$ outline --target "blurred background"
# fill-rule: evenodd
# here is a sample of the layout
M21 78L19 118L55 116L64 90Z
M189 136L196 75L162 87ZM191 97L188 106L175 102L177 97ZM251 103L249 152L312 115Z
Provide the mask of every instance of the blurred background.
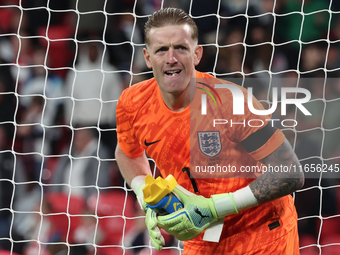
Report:
M137 254L180 254L182 244L165 233L166 247L160 253L150 247L142 213L132 193L122 179L114 158L116 139L115 109L118 98L124 89L152 76L143 59L143 27L149 15L162 7L179 7L192 15L200 31L199 43L204 47L204 55L197 69L254 89L254 94L266 107L270 107L272 87L304 87L312 93L312 99L304 105L313 115L307 117L294 107L289 107L285 119L295 119L298 124L294 127L279 126L290 141L303 165L324 164L328 168L340 163L340 54L340 2L327 0L209 0L115 0L111 1L69 0L0 0L0 254L82 255ZM308 173L304 188L294 194L298 214L301 254L340 255L340 174L335 170L325 173ZM278 109L273 115L274 119L283 119ZM156 167L150 160L150 165L158 176Z

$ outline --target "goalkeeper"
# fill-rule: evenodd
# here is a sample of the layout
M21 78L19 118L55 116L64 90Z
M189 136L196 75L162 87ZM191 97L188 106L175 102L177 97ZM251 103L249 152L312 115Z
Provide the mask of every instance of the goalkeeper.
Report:
M195 67L199 64L204 50L198 43L198 30L194 21L182 10L174 8L165 8L154 13L145 24L144 32L146 47L143 51L147 66L153 70L154 78L136 84L124 91L119 99L116 110L118 143L116 151L116 158L122 175L135 192L142 207L146 212L146 223L151 241L157 250L161 250L164 243L159 227L183 241L185 254L281 254L292 255L299 254L299 244L297 226L297 215L291 193L302 187L304 182L303 172L253 173L247 176L227 175L220 179L215 176L194 176L196 163L209 165L220 160L238 169L242 166L266 165L277 166L298 166L299 162L290 145L281 131L274 128L270 124L258 127L242 125L243 121L255 119L264 121L272 116L256 116L245 107L244 115L232 116L232 95L226 88L218 91L223 106L208 102L209 115L196 114L197 118L190 116L190 112L200 111L201 107L190 95L201 98L203 91L196 88L197 84L190 82L193 78L218 80L209 74L196 71ZM163 216L158 215L144 204L143 193L144 179L146 175L152 175L147 157L154 159L164 179L169 174L174 176L178 184L173 192L182 201L184 208L174 213ZM212 126L212 119L231 119L238 124L231 127ZM253 99L254 108L263 109L257 100ZM216 143L210 147L202 146L212 141ZM243 92L245 100L248 91L238 86Z

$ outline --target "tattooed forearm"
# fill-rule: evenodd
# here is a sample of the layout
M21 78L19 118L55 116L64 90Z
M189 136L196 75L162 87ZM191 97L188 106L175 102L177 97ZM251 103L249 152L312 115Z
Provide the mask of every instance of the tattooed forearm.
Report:
M295 173L293 169L299 169L299 162L295 154L288 141L287 140L276 150L268 156L260 161L267 166L291 166L296 165L296 168L292 167L290 172L281 171L271 172L269 171L263 174L258 178L251 183L250 187L259 204L262 204L292 193L302 187L304 183L304 176L303 172L297 171Z

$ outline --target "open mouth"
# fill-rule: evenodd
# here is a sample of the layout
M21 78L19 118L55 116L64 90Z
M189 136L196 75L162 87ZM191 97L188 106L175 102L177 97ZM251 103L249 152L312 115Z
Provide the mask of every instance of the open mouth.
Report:
M168 76L175 76L179 74L180 72L181 74L181 70L175 70L173 71L165 71L165 74Z

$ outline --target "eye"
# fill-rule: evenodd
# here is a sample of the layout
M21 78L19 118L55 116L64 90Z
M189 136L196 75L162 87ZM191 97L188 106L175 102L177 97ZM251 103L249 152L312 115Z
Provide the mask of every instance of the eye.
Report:
M184 46L178 46L178 49L181 50L185 50L188 49Z
M160 47L162 48L157 49L156 52L157 53L161 53L167 50L165 47Z

